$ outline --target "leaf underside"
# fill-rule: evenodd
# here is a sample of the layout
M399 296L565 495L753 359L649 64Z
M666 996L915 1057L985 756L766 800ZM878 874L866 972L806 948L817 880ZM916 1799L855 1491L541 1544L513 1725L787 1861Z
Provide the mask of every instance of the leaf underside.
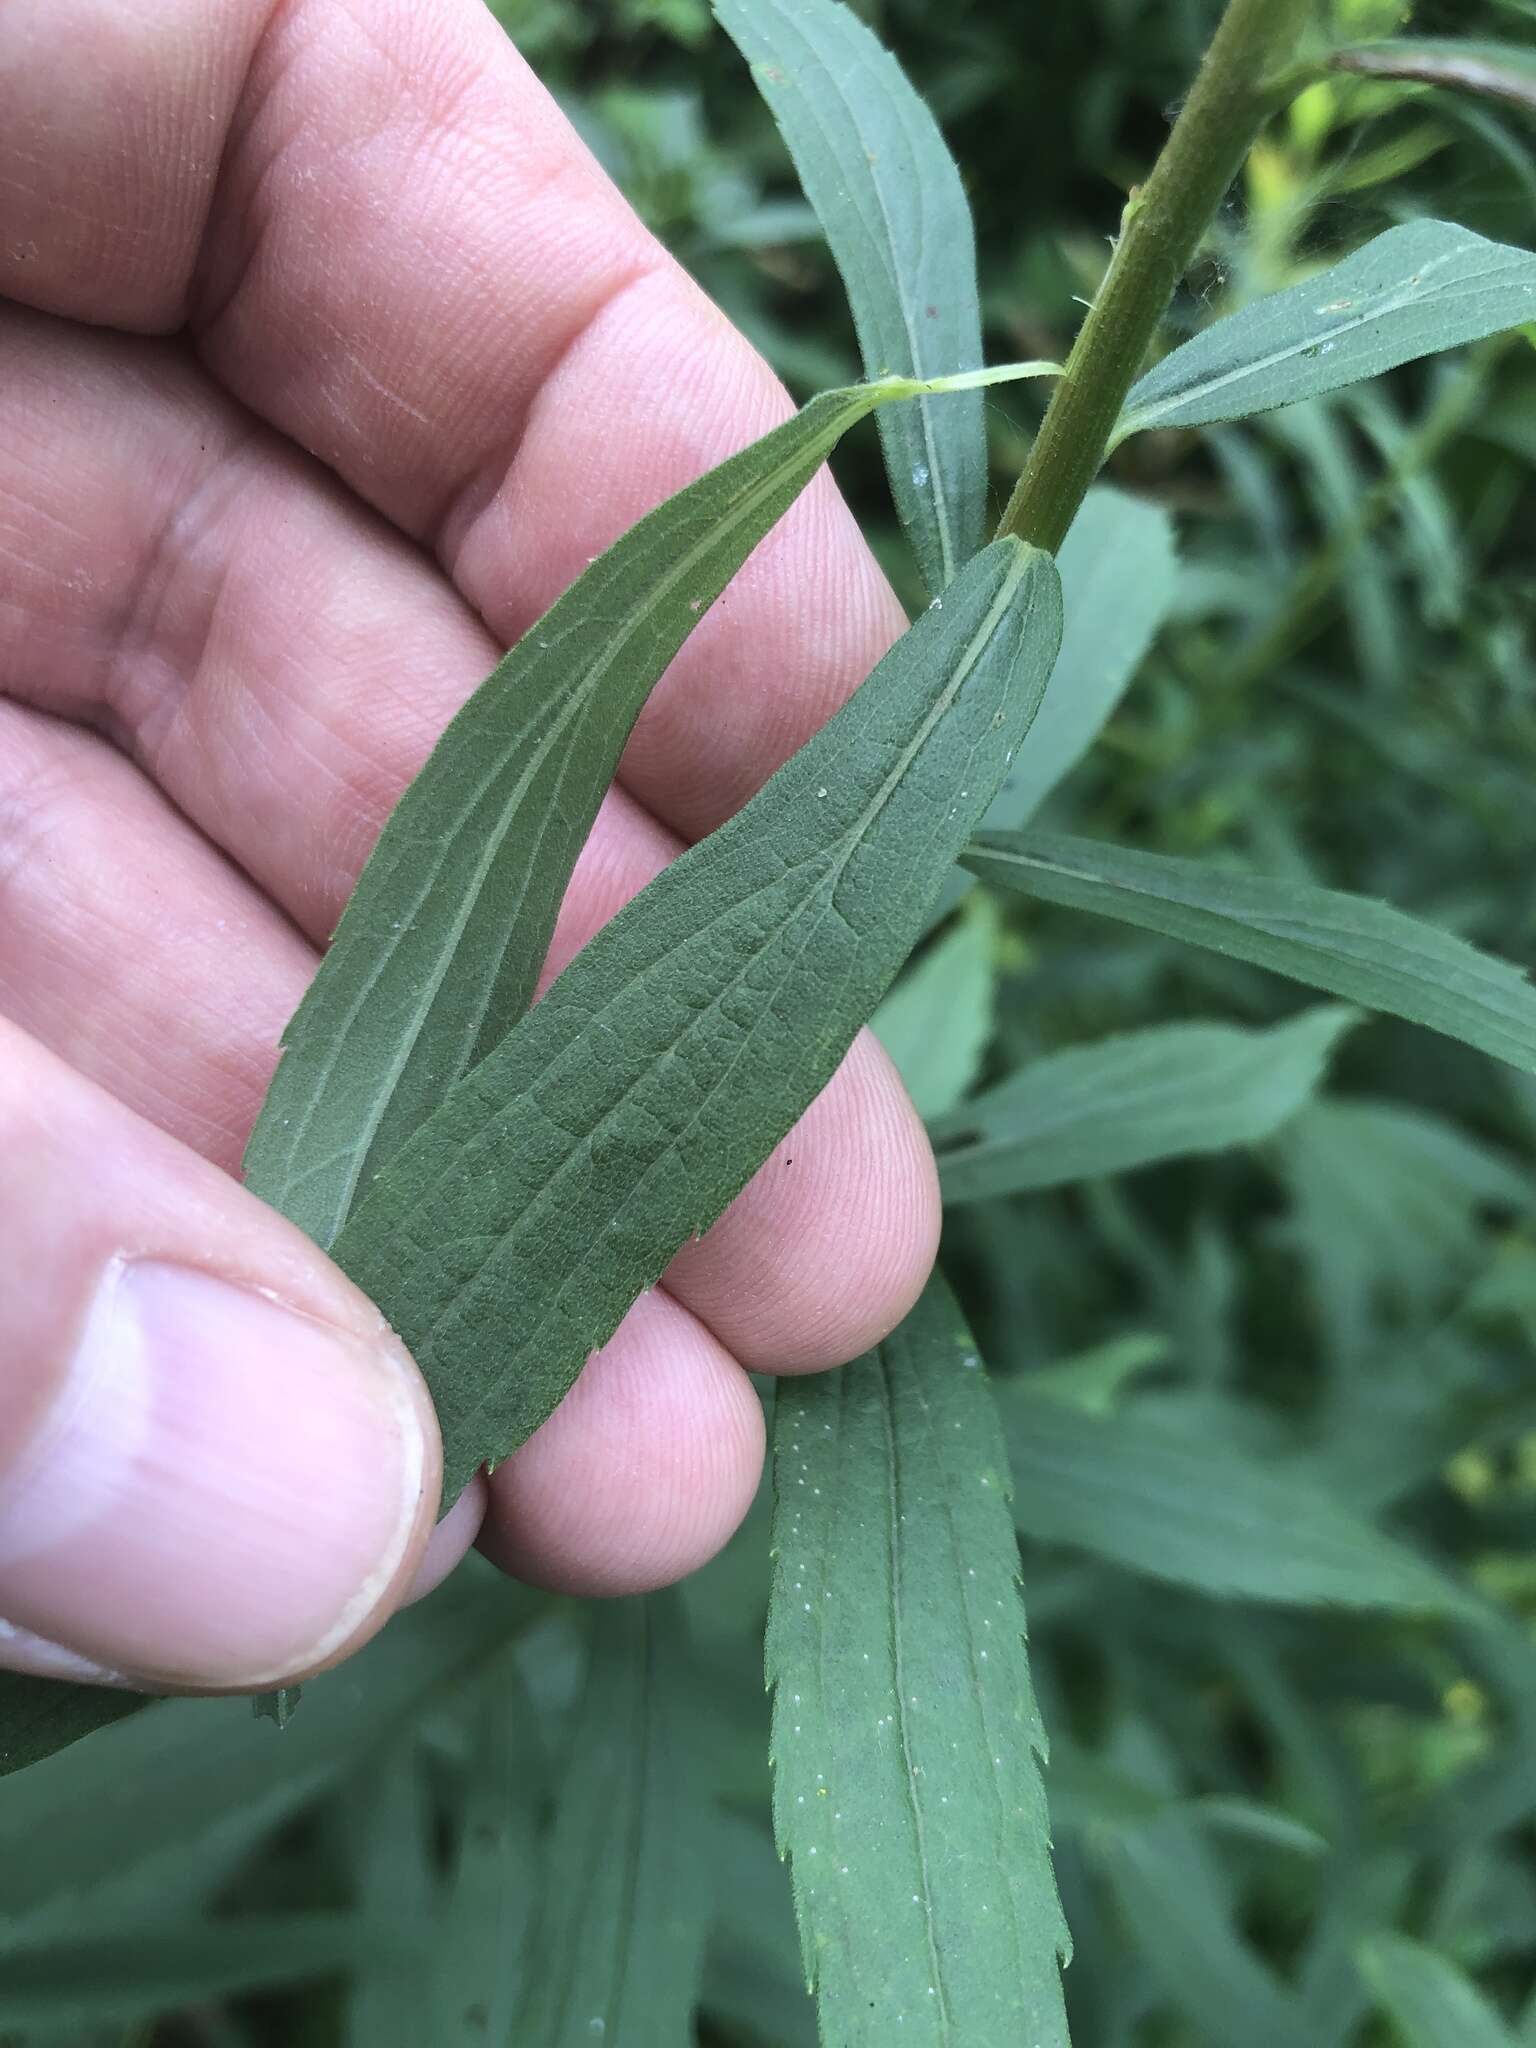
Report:
M1038 703L1060 635L1059 588L1050 558L1003 540L968 565L943 601L923 615L843 709L728 824L673 863L595 938L530 1014L455 1089L381 1177L336 1244L337 1260L379 1305L426 1373L443 1427L447 1501L485 1460L504 1457L550 1413L585 1362L681 1245L713 1221L820 1090L914 943L948 866L993 794Z

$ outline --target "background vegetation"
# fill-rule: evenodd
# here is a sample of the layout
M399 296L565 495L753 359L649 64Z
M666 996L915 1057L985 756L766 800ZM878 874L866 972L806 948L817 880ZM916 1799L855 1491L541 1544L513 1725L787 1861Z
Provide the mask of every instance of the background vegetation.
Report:
M1062 1186L964 1203L948 1219L945 1259L994 1373L1009 1435L1059 1880L1076 1952L1065 1983L1076 2048L1338 2048L1536 2040L1536 1083L1442 1038L1374 1017L1340 1035L1323 1085L1261 1141L1106 1174L1087 1156ZM766 1498L727 1554L669 1603L592 1610L506 1589L473 1569L307 1702L281 1740L229 1704L189 1703L137 1719L0 1786L0 1910L34 1942L37 1992L11 1991L19 2038L156 2045L591 2040L587 1993L604 1972L651 1972L653 2009L692 2002L696 1886L713 1908L697 2039L724 2048L790 2048L816 2040L784 1878L770 1841L761 1645L768 1572ZM1180 566L1170 614L1109 730L1045 812L1050 826L1160 852L1233 860L1382 898L1519 962L1534 959L1536 378L1518 334L1314 405L1217 432L1142 435L1115 459L1111 480L1178 515ZM1066 8L981 0L888 0L871 18L945 122L976 210L990 359L1063 355L1127 191L1150 163L1215 20L1211 0L1080 0ZM499 0L497 11L642 213L803 394L858 374L843 295L766 111L703 0ZM1342 78L1310 89L1269 132L1174 316L1185 329L1306 274L1308 263L1424 211L1527 245L1536 211L1532 117L1424 89ZM1277 1025L1312 1006L1302 990L1215 955L1001 894L965 901L911 971L884 1028L936 1108L1039 1056L1156 1024ZM867 428L834 463L900 589L920 602ZM508 2034L488 1956L513 1950L530 1917L561 1991ZM1021 385L988 394L999 509L1044 401ZM1530 0L1420 7L1417 31L1536 37ZM689 1630L689 1683L662 1657L651 1689L630 1684L634 1632ZM248 1920L225 1953L175 1936L176 1915L213 1900ZM1196 1042L1169 1062L1170 1114L1195 1120L1212 1071ZM1352 1592L1376 1531L1396 1539L1405 1591ZM100 2028L80 1985L95 1981L157 2019ZM1354 37L1398 26L1394 0L1337 0ZM1455 1582L1451 1614L1419 1612L1409 1558ZM574 1716L584 1766L561 1776Z

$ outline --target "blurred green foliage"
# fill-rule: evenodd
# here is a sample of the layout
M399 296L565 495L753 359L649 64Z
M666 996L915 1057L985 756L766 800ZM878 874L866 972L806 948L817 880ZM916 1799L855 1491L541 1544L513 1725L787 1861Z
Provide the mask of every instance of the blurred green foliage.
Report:
M1049 1728L1058 1871L1077 1950L1066 1984L1076 2048L1386 2048L1433 1998L1376 1999L1397 1947L1362 1945L1395 1929L1479 1983L1482 2015L1516 2044L1536 2035L1536 1083L1441 1038L1375 1018L1341 1041L1325 1095L1260 1145L955 1211L945 1252L1015 1427L1007 1378L1041 1372L1055 1400L1176 1445L1187 1512L1213 1533L1245 1507L1231 1474L1263 1466L1244 1571L1277 1556L1270 1599L1136 1570L1138 1502L1103 1493L1097 1542L1023 1541L1034 1675ZM1115 457L1112 480L1177 514L1182 558L1175 614L1102 740L1048 805L1050 825L1172 853L1224 857L1381 897L1515 960L1536 961L1535 383L1530 337L1515 335L1329 402L1216 432L1147 435ZM864 9L942 117L974 201L990 358L1061 355L1103 267L1125 192L1147 168L1214 21L1212 0L889 1ZM641 213L802 394L855 374L852 333L838 282L752 82L699 0L496 0L495 10ZM1266 135L1172 317L1170 338L1420 210L1528 244L1536 217L1536 133L1520 113L1419 88L1344 77L1311 87ZM481 1700L461 1686L382 1752L341 1798L330 1753L291 1797L253 1776L236 1828L211 1791L128 1901L145 1919L197 1898L266 1914L433 1896L465 1815ZM763 1501L726 1555L684 1589L703 1711L691 1733L697 1808L677 1816L710 1861L715 1914L699 2040L771 2048L814 2040L784 1880L767 1835L766 1709L760 1671L768 1519ZM1306 993L1232 961L1001 896L994 912L967 911L968 1066L984 1086L1037 1055L1138 1027L1197 1019L1272 1026L1307 1006ZM1288 1479L1299 1529L1319 1492L1456 1577L1468 1598L1454 1620L1308 1605L1284 1591ZM41 2032L36 2039L182 2044L379 2042L380 1981L364 1960L353 2007L337 1989L207 2001L130 2034ZM534 1730L557 1751L579 1694L584 1610L528 1597L515 1613L516 1736L530 1767L497 1825L532 1838L544 1800ZM869 432L835 466L900 590L918 601ZM1425 0L1415 30L1530 37L1528 0ZM989 395L1000 507L1042 402L1022 386ZM1387 34L1409 16L1397 0L1335 0L1342 31ZM117 1729L95 1739L127 1771L167 1769Z

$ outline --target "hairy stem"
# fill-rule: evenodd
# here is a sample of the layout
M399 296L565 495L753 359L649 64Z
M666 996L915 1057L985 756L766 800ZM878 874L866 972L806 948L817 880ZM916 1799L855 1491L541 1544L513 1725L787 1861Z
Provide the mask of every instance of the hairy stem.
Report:
M1119 240L1106 277L1084 323L999 529L1052 551L1058 548L1102 462L1124 402L1176 287L1269 112L1276 106L1275 75L1289 61L1311 10L1311 0L1231 0L1174 128L1149 178L1127 203Z

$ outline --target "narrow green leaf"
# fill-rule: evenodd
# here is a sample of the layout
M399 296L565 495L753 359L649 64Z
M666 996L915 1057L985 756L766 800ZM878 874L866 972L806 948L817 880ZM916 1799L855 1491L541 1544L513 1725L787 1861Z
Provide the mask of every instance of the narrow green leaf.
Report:
M0 1954L0 2027L78 2027L139 2014L168 2013L205 2001L340 1974L406 1940L405 1930L378 1928L351 1914L244 1915L236 1918L6 1943Z
M1044 1056L933 1125L944 1199L957 1204L1122 1172L1163 1160L1259 1142L1276 1132L1317 1089L1334 1046L1359 1013L1325 1005L1269 1030L1199 1023L1153 1027Z
M309 1683L303 1712L282 1734L253 1718L247 1700L221 1699L143 1702L145 1712L99 1733L90 1744L47 1759L0 1781L0 1920L52 1918L76 1927L86 1901L94 1915L127 1911L130 1903L200 1898L204 1878L231 1869L249 1848L336 1778L361 1764L421 1712L424 1705L493 1654L529 1611L528 1601L486 1569L468 1572L396 1621L346 1665Z
M840 0L715 0L716 16L741 51L785 138L806 195L816 210L847 292L867 375L895 373L921 378L979 366L982 360L974 239L970 209L955 165L930 111L877 39ZM880 432L893 495L931 595L943 590L984 541L987 473L985 418L980 395L941 403L929 398L881 417Z
M983 879L1239 958L1357 1003L1434 1029L1528 1072L1536 1072L1536 993L1520 968L1383 903L1294 880L1250 875L1203 863L1032 830L1014 835L981 835L964 851L963 862Z
M539 1778L535 1712L510 1655L492 1665L481 1685L467 1766L453 1870L434 1948L436 2014L430 2037L432 2048L482 2048L485 2043L510 2043L533 1903L545 1880L538 1858Z
M1001 1383L999 1395L1014 1481L1015 1518L1021 1532L1034 1539L1082 1547L1128 1568L1211 1594L1267 1602L1416 1611L1452 1611L1463 1603L1457 1588L1424 1560L1289 1473L1261 1464L1224 1443L1174 1429L1132 1407L1097 1416L1030 1394L1027 1379Z
M1166 1999L1194 2022L1202 2048L1231 2048L1235 2015L1244 2048L1300 2048L1307 2037L1294 1995L1283 1985L1242 1931L1235 1913L1230 1879L1188 1814L1172 1812L1120 1833L1105 1842L1102 1860L1136 1952L1152 1972Z
M22 1770L104 1727L142 1712L150 1702L142 1693L32 1676L24 1673L0 1670L0 1777Z
M1456 1966L1437 1952L1400 1934L1381 1934L1362 1944L1357 1954L1361 1972L1385 2012L1391 2017L1406 2048L1513 2048L1513 2038L1500 2017L1470 1980Z
M1004 540L970 563L843 708L726 826L679 858L605 928L502 1044L458 1085L383 1174L336 1244L338 1261L382 1308L427 1374L443 1427L446 1501L484 1461L507 1455L553 1410L584 1362L684 1241L713 1221L825 1083L921 931L928 908L1034 713L1060 636L1059 586L1049 557Z
M861 387L820 395L789 421L660 505L597 559L518 643L452 721L389 818L312 986L283 1034L285 1049L245 1155L247 1184L328 1248L360 1194L465 1070L515 1023L530 1002L569 877L644 700L702 615L815 472L845 430L893 392Z
M688 2048L708 1917L705 1844L711 1820L694 1757L688 1651L676 1597L669 1595L602 1604L594 1609L591 1659L540 1875L540 1906L528 1954L529 1974L516 2026L507 2038L522 2048L588 2048L599 2038L607 2048Z
M1046 1745L1028 1671L1002 1440L974 1344L946 1285L936 1276L910 1317L879 1348L835 1375L781 1382L775 1412L775 1568L765 1656L773 1695L774 1820L781 1851L790 1858L807 1973L818 1993L823 2041L841 2048L887 2048L892 2041L943 2048L1066 2048L1059 1965L1070 1949L1051 1871L1047 1814L1038 1766Z
M1453 223L1426 220L1391 229L1333 268L1301 284L1255 301L1173 351L1132 388L1116 438L1140 431L1230 420L1321 396L1426 355L1461 345L1536 319L1536 254L1485 239Z
M1440 86L1512 104L1536 112L1536 51L1524 46L1480 39L1404 37L1337 50L1328 59L1333 68L1375 77Z
M872 1029L894 1061L918 1113L926 1118L938 1117L960 1102L976 1078L993 1031L996 980L997 918L981 893L950 931L936 941L891 991L871 1018Z
M365 1922L426 1929L434 1919L439 1884L429 1851L430 1820L425 1779L415 1730L408 1731L368 1773L358 1777L348 1788L343 1811L351 1846L352 1902ZM417 2048L430 2037L432 1969L424 1944L385 1948L357 1971L347 1999L342 2035L343 2048Z
M1171 519L1159 508L1108 487L1097 487L1089 493L1058 555L1065 624L1060 652L1038 715L983 823L991 831L1022 827L1087 752L1114 713L1136 675L1172 605L1179 571Z

